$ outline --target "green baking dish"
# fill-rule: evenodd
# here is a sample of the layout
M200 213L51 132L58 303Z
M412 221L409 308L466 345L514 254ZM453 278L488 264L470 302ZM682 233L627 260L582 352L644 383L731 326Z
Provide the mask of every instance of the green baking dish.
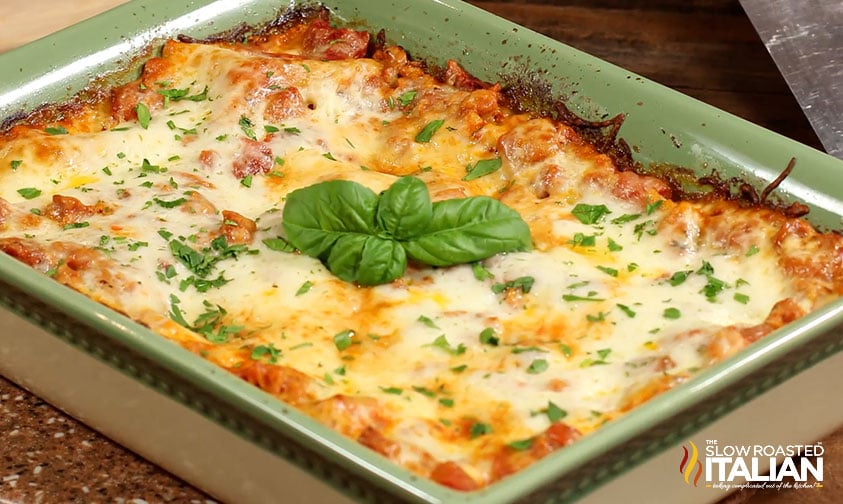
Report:
M269 396L112 311L68 289L3 255L0 259L0 303L138 381L194 409L257 446L305 468L355 498L374 501L459 502L493 503L520 500L556 502L574 501L651 456L675 445L727 412L843 348L843 301L838 301L751 346L747 350L699 374L684 385L659 396L602 429L517 474L478 492L459 493L420 479ZM590 119L628 113L620 134L635 149L638 162L682 165L706 174L714 169L726 177L739 175L764 185L775 178L791 157L797 157L798 167L778 189L784 198L809 204L814 225L838 229L843 211L843 163L835 159L456 0L413 0L407 1L337 0L325 3L340 19L376 30L384 27L389 41L403 45L412 55L434 62L457 58L471 73L487 81L505 80L510 75L530 73L551 84L554 93L567 99L570 107ZM13 117L45 103L66 99L94 79L124 65L161 39L181 34L201 38L245 23L255 25L271 20L282 10L298 3L267 0L135 0L109 12L0 57L0 118ZM1 349L15 334L1 334Z

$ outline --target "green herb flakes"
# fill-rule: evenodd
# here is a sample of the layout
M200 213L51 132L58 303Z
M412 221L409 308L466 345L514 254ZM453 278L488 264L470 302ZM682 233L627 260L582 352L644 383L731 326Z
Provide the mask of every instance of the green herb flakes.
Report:
M136 106L136 113L140 126L144 129L148 129L149 125L151 121L151 115L149 109L144 103L140 102Z
M607 215L611 213L611 210L605 205L590 205L579 203L572 210L572 215L578 219L581 223L589 225L597 224Z
M17 193L27 200L36 198L42 194L42 191L36 188L30 188L22 188L17 190Z
M420 132L416 135L415 140L418 143L428 143L431 139L434 134L438 130L444 125L444 119L440 119L431 121L424 126Z
M477 161L473 166L469 165L466 170L467 171L466 175L461 179L465 181L470 181L498 171L502 167L502 162L501 158L495 158L493 159L488 159Z
M340 351L344 351L352 345L352 338L355 332L349 329L340 332L333 336L333 341L336 348Z
M310 281L305 281L298 289L295 294L295 296L300 296L305 294L310 291L310 290L314 284Z

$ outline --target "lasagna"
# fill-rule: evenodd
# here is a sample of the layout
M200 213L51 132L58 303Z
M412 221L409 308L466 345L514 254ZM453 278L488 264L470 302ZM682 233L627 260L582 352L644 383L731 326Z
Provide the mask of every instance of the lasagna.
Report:
M0 135L0 250L143 325L423 477L458 490L479 489L524 468L839 296L843 290L843 239L816 230L804 220L768 206L715 197L685 198L666 180L625 168L563 121L518 109L498 85L478 81L452 60L435 72L378 36L332 25L322 13L235 39L166 41L160 54L147 60L138 79L120 86L92 87L87 94L8 123ZM421 199L418 207L408 202L410 190Z

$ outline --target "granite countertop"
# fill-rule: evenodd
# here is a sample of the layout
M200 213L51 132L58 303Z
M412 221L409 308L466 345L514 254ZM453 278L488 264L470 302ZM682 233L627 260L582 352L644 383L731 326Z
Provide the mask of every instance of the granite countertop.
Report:
M472 2L481 7L653 79L811 146L821 146L736 0L640 0L633 2L572 0L565 2L518 2L514 1ZM0 504L40 502L183 502L196 503L213 502L212 498L115 443L0 376ZM127 0L76 0L72 9L56 7L54 0L3 0L0 4L0 52L16 46ZM843 485L838 467L843 466L843 428L825 439L825 489L821 492L742 492L725 499L730 503L843 502Z
M85 502L102 501L140 504L144 502L181 502L195 504L215 502L206 495L116 444L5 379L0 377L0 503L28 503Z

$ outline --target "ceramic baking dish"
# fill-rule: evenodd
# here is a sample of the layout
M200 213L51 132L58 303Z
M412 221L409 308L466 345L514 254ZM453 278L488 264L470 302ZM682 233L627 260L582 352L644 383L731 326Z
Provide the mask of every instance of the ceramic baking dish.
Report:
M479 492L458 493L417 477L122 316L58 284L6 256L0 254L0 303L41 329L7 318L0 320L0 371L137 451L225 500L264 502L278 490L279 473L273 471L291 462L352 498L371 501L464 502L494 503L521 500L559 502L579 499L651 457L671 449L736 408L830 357L842 348L843 301L836 302L774 334L542 461ZM840 228L843 211L843 162L456 0L336 0L325 3L341 20L375 30L385 28L388 41L404 46L412 55L437 63L455 57L472 73L486 81L509 80L511 75L533 75L582 115L591 119L628 113L620 134L633 147L638 161L682 165L706 174L713 169L726 177L739 175L762 186L774 179L794 156L799 166L778 189L784 199L801 201L811 206L810 221L824 228ZM243 24L260 25L297 3L262 0L135 0L102 15L0 56L0 118L12 117L45 103L64 100L93 80L125 66L166 37L184 34L200 38ZM834 410L801 436L818 437L843 421L843 412ZM824 383L839 381L840 373L825 366ZM714 494L697 494L690 501L709 501ZM130 71L113 75L115 81L131 79ZM297 486L299 472L284 475ZM741 422L753 416L750 402ZM799 386L812 387L810 378ZM209 465L207 457L220 457Z

